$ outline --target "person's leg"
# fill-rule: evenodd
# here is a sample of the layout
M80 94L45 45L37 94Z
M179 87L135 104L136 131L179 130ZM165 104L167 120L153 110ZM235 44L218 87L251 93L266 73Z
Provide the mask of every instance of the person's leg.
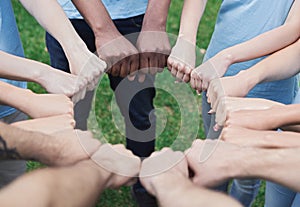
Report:
M156 117L154 111L154 107L153 103L155 95L155 91L154 84L155 76L148 74L144 83L140 83L136 80L130 82L127 78L123 79L119 77L115 77L109 76L111 88L115 91L116 100L125 121L126 131L126 146L136 155L142 158L147 157L154 151L155 145L155 131ZM115 20L114 23L122 35L133 34L127 37L131 43L135 45L138 36L137 32L140 32L143 20L143 15L123 20ZM133 186L132 192L139 206L157 206L155 199L147 193L139 181Z
M285 187L275 183L266 181L265 201L265 207L291 207L295 198L296 194L297 193Z
M251 207L252 203L257 195L260 185L260 180L254 179L234 179L233 182L230 192L230 195L237 200L244 206L247 207Z
M300 207L300 194L298 193L296 193L296 195L294 199L293 203L291 207Z
M70 73L69 64L63 50L58 41L54 38L48 33L46 33L46 43L47 47L50 57L51 66L60 70ZM74 118L76 122L75 128L83 130L87 130L87 121L91 107L92 102L94 93L94 91L90 91L86 93L85 98L78 102L74 107ZM90 51L94 52L96 51L95 46L95 40L93 32L84 20L71 20L71 22L76 31L86 44Z
M213 126L215 125L215 116L214 114L210 114L208 113L211 109L211 107L209 103L207 101L206 92L203 92L202 95L202 116L205 134L207 139L217 139L219 136L221 132L221 129L218 131L217 132L213 130ZM226 182L223 184L213 188L214 190L223 192L227 192L228 188L228 182Z
M1 161L0 162L0 188L1 188L8 184L12 181L26 172L26 161L22 160L3 160ZM9 124L14 122L26 120L29 117L23 113L19 111L16 111L16 112L8 116L1 119L1 121Z

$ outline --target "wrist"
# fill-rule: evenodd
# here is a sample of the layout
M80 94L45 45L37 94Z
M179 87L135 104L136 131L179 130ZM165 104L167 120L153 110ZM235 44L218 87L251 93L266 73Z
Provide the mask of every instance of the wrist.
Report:
M152 16L149 18L148 19L146 14L145 16L142 27L142 31L155 31L166 32L166 19L161 17L155 18Z
M252 75L250 70L243 70L239 72L235 77L240 80L240 81L245 87L245 95L247 95L249 91L253 88L259 83L258 79L255 74L253 75Z
M178 190L178 188L174 187L174 183L180 183L181 186L183 187L183 185L187 183L185 182L189 180L180 173L174 173L166 172L159 175L154 176L151 180L151 185L154 191L155 195L155 196L159 196L163 197L168 196L168 192L172 189L174 190Z

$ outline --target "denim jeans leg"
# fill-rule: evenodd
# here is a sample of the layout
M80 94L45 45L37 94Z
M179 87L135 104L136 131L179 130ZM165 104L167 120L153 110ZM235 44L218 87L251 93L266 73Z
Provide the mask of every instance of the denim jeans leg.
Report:
M251 207L252 203L257 195L260 185L260 180L256 179L234 179L230 193L231 196L240 202L243 206L247 207Z
M291 207L295 198L296 194L297 193L293 191L286 187L279 185L279 184L267 181L266 183L265 200L265 207Z
M294 199L293 203L291 207L300 207L300 193L297 193Z

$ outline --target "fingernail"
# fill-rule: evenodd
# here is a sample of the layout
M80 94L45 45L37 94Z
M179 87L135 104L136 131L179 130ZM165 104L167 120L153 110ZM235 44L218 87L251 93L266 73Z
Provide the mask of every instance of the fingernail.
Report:
M212 114L213 112L212 108L211 110L208 111L208 114Z

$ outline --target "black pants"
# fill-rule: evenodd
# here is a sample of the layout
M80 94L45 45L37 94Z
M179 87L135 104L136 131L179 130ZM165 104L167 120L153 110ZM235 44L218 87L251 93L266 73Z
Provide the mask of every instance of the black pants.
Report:
M117 103L124 118L126 129L126 138L127 148L131 150L136 155L140 157L147 157L154 151L155 141L155 129L156 117L154 111L153 101L155 96L154 81L154 76L148 75L144 83L140 83L136 80L132 82L128 81L127 78L115 77L109 76L111 88L114 90ZM46 33L46 44L50 55L51 65L55 68L62 70L69 73L70 72L68 62L64 53L60 45L50 34ZM135 45L143 20L143 15L132 17L132 18L117 20L113 22L122 35L136 33L138 34L131 35L128 39L131 43ZM76 128L87 130L87 120L91 106L93 92L91 92L86 95L85 99L76 104L75 109L75 119L77 123ZM77 19L71 21L76 31L86 44L90 51L94 53L96 51L95 44L95 38L91 29L84 20Z

